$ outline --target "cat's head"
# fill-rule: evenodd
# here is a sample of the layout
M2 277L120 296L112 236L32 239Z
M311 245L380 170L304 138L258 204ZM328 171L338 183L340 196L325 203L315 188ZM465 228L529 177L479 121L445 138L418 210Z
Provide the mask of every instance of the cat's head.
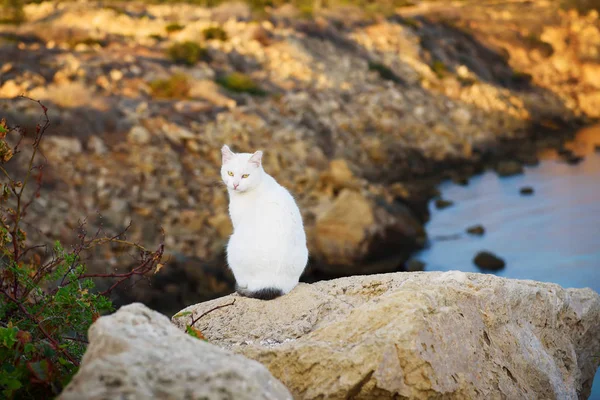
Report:
M242 193L253 189L260 183L263 177L264 171L262 167L262 151L257 151L253 154L247 153L233 153L227 145L224 145L221 150L222 154L222 161L221 174L223 181L231 191Z

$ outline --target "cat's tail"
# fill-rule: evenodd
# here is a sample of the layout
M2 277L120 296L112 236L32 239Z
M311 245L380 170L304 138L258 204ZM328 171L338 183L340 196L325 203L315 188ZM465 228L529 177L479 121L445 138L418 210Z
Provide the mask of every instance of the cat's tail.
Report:
M263 288L255 291L251 291L247 289L240 287L236 285L236 291L239 295L247 297L259 299L264 300L271 300L283 295L284 294L282 290L274 287Z

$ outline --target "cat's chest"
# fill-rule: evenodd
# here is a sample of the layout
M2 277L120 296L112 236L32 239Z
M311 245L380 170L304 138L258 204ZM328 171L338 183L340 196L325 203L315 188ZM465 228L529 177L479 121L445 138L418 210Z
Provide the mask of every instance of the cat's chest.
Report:
M229 206L229 210L230 216L234 230L238 226L243 218L243 216L248 214L252 208L248 202L231 202Z

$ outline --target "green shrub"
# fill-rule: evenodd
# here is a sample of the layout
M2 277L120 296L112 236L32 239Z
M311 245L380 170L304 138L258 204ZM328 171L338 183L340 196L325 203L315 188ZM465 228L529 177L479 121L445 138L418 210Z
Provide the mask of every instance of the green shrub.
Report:
M266 95L266 92L249 76L245 74L236 72L217 78L217 83L226 89L238 93L248 93L248 94L261 96Z
M0 3L0 23L15 24L22 24L25 20L25 14L23 8L24 0L2 0Z
M73 48L80 44L83 44L89 46L94 46L98 45L102 47L106 46L107 43L104 41L99 39L88 37L84 38L73 38L68 41L69 46Z
M165 29L167 33L171 33L183 30L186 27L182 25L177 23L169 23L165 28Z
M183 99L188 97L190 86L187 76L184 74L175 74L167 79L158 79L150 82L149 84L152 96L156 98L171 99Z
M382 79L389 80L396 83L402 83L402 80L389 68L383 64L375 62L369 62L368 66L369 70L375 71L379 74Z
M207 50L196 43L191 41L186 41L184 42L176 43L171 46L168 50L168 54L171 59L176 63L191 66L195 64L201 60L208 60L208 54Z
M575 9L582 14L586 14L590 11L595 10L600 12L600 0L562 0L562 7L566 9Z
M448 70L446 66L442 61L437 60L435 61L434 61L431 67L432 71L436 74L439 79L441 79L447 74Z
M228 38L227 33L220 27L209 27L205 29L202 31L204 38L207 40L215 40L226 41Z
M113 309L109 296L113 289L135 275L143 275L159 267L163 249L152 252L134 243L128 242L121 235L104 237L99 233L90 239L87 235L84 222L79 225L77 243L68 252L57 241L51 249L40 251L43 246L29 244L23 227L35 226L35 220L26 221L28 207L40 196L43 165L39 165L38 147L49 125L46 108L42 105L44 115L33 134L27 136L32 139L30 152L23 151L25 131L9 128L3 119L0 123L0 175L3 179L0 188L0 398L7 399L53 398L62 390L76 372L87 345L87 330L96 318ZM140 256L139 265L122 274L107 273L103 274L88 273L81 261L85 252L107 243L134 248ZM20 170L6 165L26 153L30 155L24 164L28 166L17 179L7 171ZM107 290L102 292L95 290L94 278L112 279Z

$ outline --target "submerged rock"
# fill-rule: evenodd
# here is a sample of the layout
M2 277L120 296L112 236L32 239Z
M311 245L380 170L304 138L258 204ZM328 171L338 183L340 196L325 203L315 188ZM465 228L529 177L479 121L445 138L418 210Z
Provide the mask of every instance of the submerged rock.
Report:
M136 303L121 308L115 314L98 319L89 330L89 345L78 372L59 398L63 400L128 398L133 399L226 399L291 399L289 391L260 364L193 337L175 328L166 317L140 304Z
M478 266L480 269L485 270L496 271L501 269L505 267L505 263L504 260L492 253L487 251L481 251L475 256L473 260L474 264Z
M505 398L585 398L589 395L600 352L600 295L589 289L564 289L554 284L506 279L493 276L452 271L445 273L401 273L351 277L300 285L287 295L271 301L241 298L235 295L192 306L184 310L196 316L235 298L235 304L212 312L200 320L197 326L211 342L261 362L286 385L296 399L343 399L347 398L386 399L403 397L413 399L444 398L448 399ZM189 316L172 319L182 330Z

